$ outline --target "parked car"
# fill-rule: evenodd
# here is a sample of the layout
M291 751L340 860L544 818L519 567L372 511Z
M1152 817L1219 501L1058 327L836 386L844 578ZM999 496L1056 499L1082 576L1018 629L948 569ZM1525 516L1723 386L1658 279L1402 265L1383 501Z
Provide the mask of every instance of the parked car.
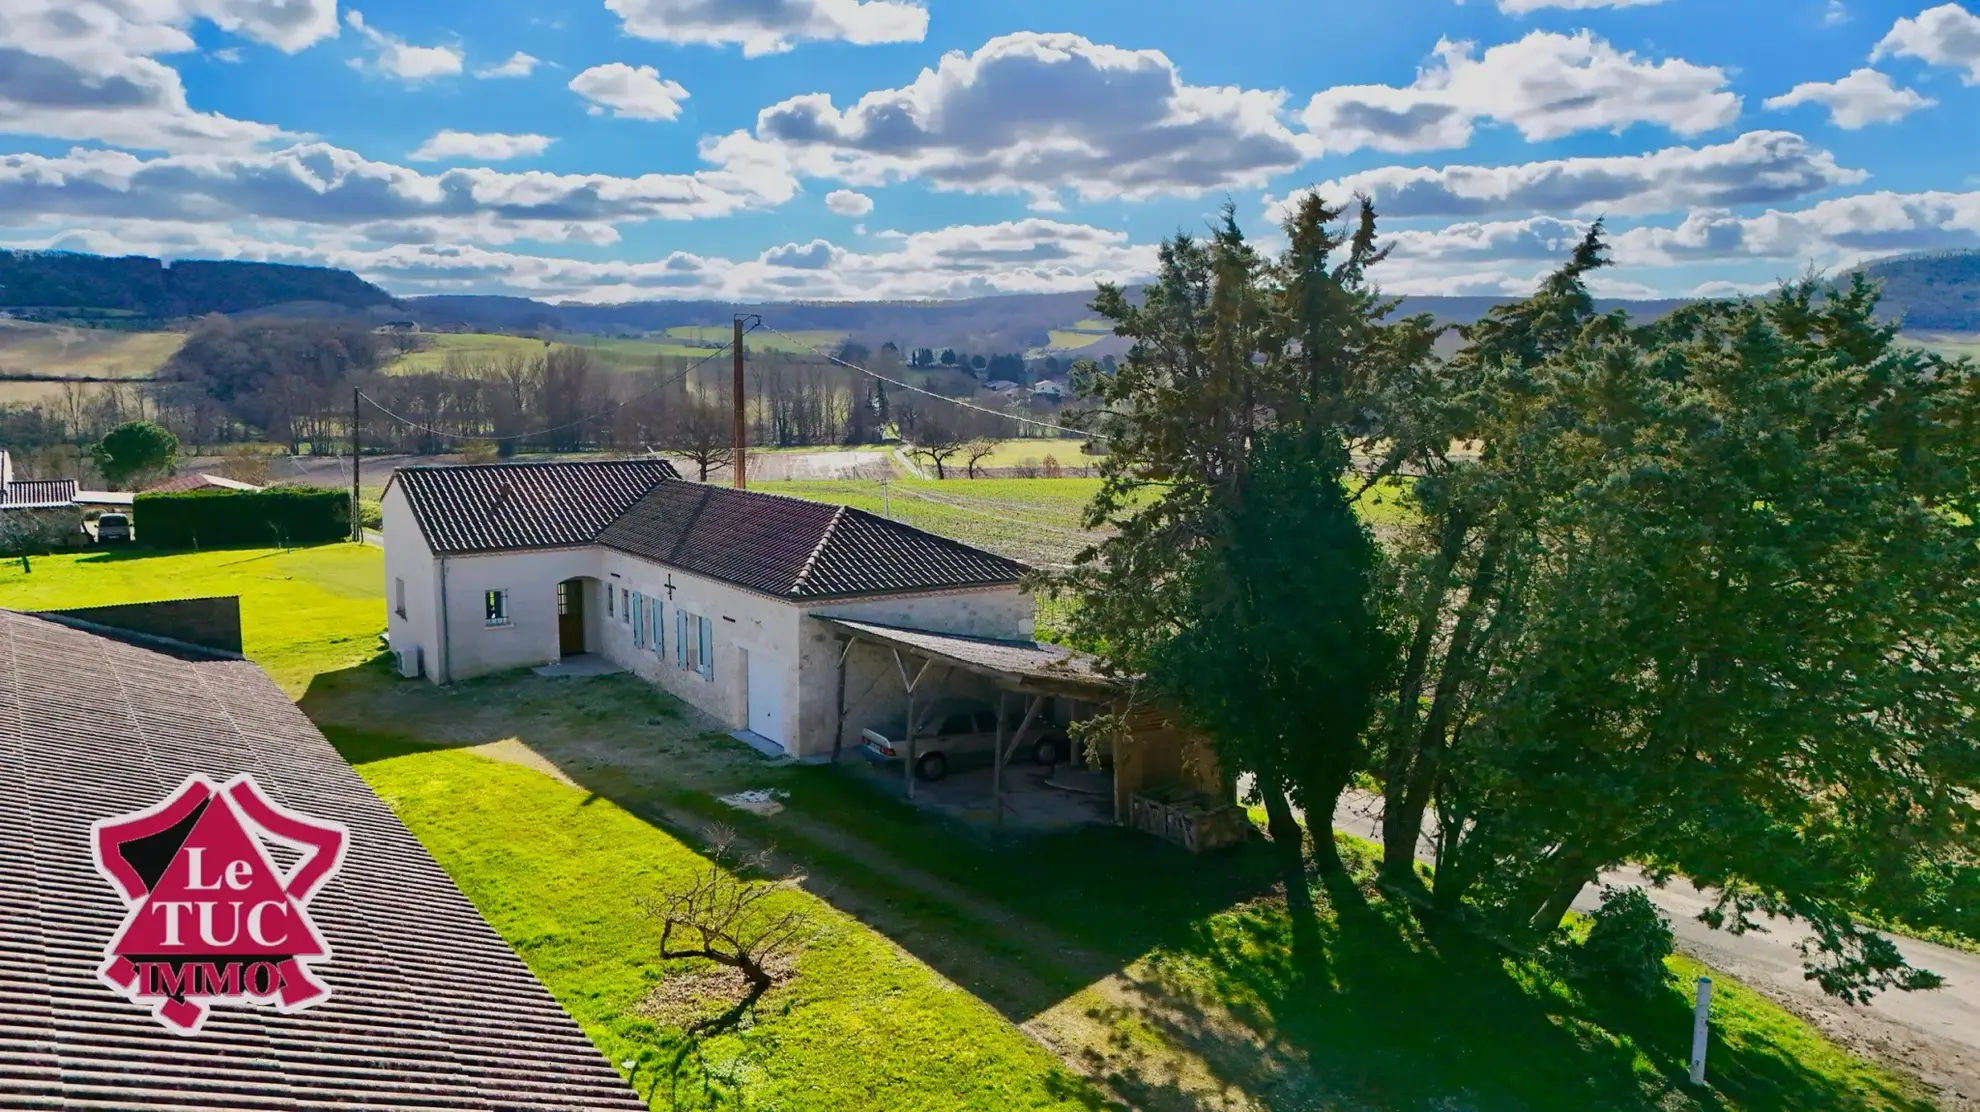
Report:
M134 539L129 515L121 513L104 513L96 519L95 539L99 543L125 543Z
M940 781L951 768L978 762L987 764L993 759L997 742L996 710L981 700L950 699L938 701L917 712L918 723L915 733L915 773L922 781ZM907 753L905 720L862 732L863 747L870 758L882 761L905 760ZM1066 737L1050 727L1030 742L1026 749L1033 761L1046 765L1059 763L1070 750ZM1014 718L1006 723L1006 731L1014 731L1021 721Z

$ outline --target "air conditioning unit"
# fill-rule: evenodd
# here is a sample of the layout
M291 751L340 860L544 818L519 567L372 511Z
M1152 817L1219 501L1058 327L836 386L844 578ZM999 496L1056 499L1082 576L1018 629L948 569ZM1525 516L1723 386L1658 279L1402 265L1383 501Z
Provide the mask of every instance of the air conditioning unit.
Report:
M422 661L421 650L417 645L409 648L396 650L397 671L400 676L406 678L418 678L422 672Z

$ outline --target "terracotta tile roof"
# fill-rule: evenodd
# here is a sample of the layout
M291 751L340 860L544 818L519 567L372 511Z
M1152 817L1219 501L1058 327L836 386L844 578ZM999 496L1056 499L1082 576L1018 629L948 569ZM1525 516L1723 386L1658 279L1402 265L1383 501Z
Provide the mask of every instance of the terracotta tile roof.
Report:
M659 484L598 535L599 544L762 593L796 600L1013 584L1027 569L1015 561L848 507L686 482Z
M0 1100L7 1107L265 1109L393 1107L432 1109L640 1109L641 1102L409 833L267 677L251 663L163 652L18 613L0 610L0 778L9 786L0 809ZM93 972L124 913L122 903L91 865L89 827L94 819L152 804L194 770L217 779L251 771L277 801L348 825L354 841L342 871L310 905L336 956L318 969L334 996L293 1016L246 1006L217 1007L199 1036L177 1036L99 983Z
M390 482L401 485L430 547L438 554L455 554L581 545L594 541L600 532L661 481L680 478L670 463L657 459L409 467L398 470Z
M0 501L0 508L17 508L63 506L74 502L78 488L78 482L72 478L59 480L17 481L6 484L4 503Z

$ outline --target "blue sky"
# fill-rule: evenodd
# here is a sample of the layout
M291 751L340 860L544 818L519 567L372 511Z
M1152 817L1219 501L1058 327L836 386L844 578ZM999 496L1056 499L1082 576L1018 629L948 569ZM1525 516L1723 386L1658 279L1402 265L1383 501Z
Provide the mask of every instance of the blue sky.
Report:
M1201 228L1227 200L1254 235L1272 242L1279 208L1300 190L1373 195L1396 252L1377 277L1397 293L1524 293L1596 216L1610 220L1618 263L1603 291L1624 296L1733 292L1895 251L1980 245L1980 5L1859 0L1238 0L1234 3L875 0L8 0L0 9L0 244L23 247L321 263L352 268L396 293L512 293L551 300L905 298L1072 289L1144 276L1163 237Z

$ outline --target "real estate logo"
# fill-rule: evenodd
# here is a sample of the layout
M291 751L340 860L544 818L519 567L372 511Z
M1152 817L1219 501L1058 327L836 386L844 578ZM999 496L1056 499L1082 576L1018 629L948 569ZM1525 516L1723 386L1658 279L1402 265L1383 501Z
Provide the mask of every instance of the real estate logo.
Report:
M144 810L97 821L91 828L95 867L123 898L129 912L106 948L98 974L116 993L149 1008L166 1029L191 1036L203 1027L212 1005L250 1003L294 1013L327 999L331 990L313 975L310 964L330 960L332 950L308 916L307 904L340 867L350 839L343 824L297 813L272 802L248 774L219 785L195 773L163 801ZM294 860L282 868L271 848Z

